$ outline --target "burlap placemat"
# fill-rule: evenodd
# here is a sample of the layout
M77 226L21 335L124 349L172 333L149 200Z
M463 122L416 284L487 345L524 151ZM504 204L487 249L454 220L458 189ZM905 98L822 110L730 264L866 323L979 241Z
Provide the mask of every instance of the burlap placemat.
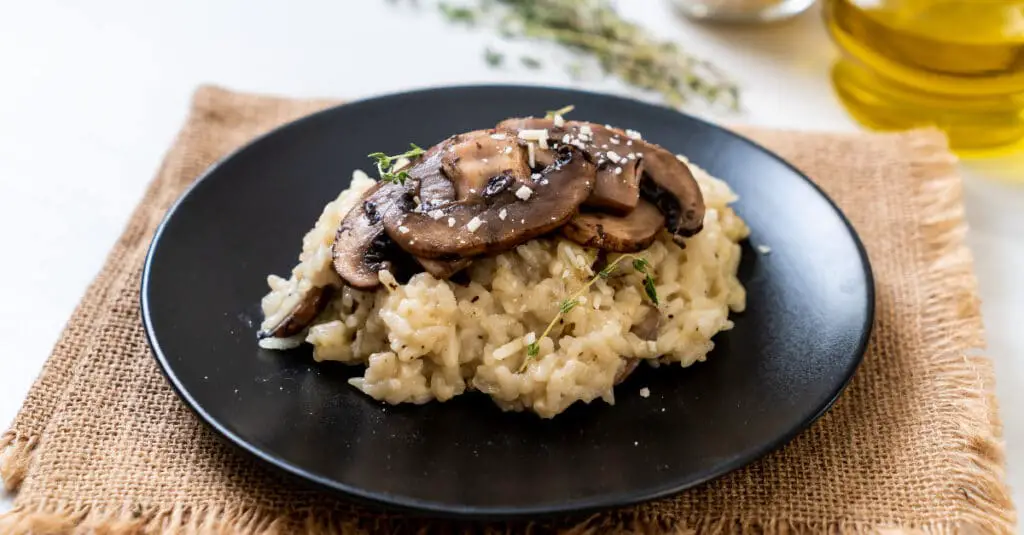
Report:
M138 307L141 266L152 233L170 204L195 177L221 156L266 130L330 104L326 101L300 101L241 94L207 86L196 93L190 117L98 277L88 289L1 446L6 446L0 472L8 489L17 492L14 509L0 517L1 533L352 533L369 532L570 530L575 533L636 532L956 532L1009 533L1016 519L1003 478L1000 426L993 395L991 362L977 352L984 340L970 254L963 244L961 184L942 135L931 130L892 135L846 135L750 130L743 132L783 155L809 174L841 205L861 234L873 262L877 285L877 321L869 353L849 388L830 412L786 447L741 470L672 499L586 517L506 525L435 522L379 514L288 482L218 441L175 396L151 358L140 323Z

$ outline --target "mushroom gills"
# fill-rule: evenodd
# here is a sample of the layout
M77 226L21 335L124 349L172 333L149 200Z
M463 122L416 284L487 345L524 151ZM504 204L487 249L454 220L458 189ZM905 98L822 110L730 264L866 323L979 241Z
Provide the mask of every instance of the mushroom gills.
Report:
M652 144L645 144L643 175L640 185L640 195L655 205L666 217L666 227L677 244L684 246L684 238L695 235L702 230L705 211L702 193L688 166L667 150Z
M628 253L640 251L650 246L655 240L658 234L665 227L665 218L655 205L641 199L634 210L624 217L598 212L582 212L573 217L561 230L563 236L583 246L592 247L611 252Z
M275 338L286 338L294 336L303 331L324 309L329 302L334 288L330 286L310 288L289 314L284 317L277 325L270 329L258 333L258 339L274 337Z
M339 227L332 246L333 266L338 275L351 287L363 290L370 290L379 286L378 271L392 269L395 250L394 244L385 233L382 221L388 213L397 211L409 203L408 193L402 185L390 183L378 183L367 190L361 201L347 213Z

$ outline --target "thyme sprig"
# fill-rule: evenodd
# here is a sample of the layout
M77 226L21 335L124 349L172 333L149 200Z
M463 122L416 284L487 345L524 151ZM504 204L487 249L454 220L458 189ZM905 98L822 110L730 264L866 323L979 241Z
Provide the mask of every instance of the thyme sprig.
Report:
M609 0L463 0L463 6L457 9L444 2L443 12L450 21L461 22L471 19L476 22L495 24L504 37L553 42L595 59L605 74L615 76L631 86L660 95L667 104L679 108L694 98L735 109L739 109L739 91L734 82L710 61L691 55L675 42L659 40L647 29L622 17ZM581 66L576 62L567 69L575 80L581 73Z
M403 158L410 159L420 156L425 152L422 148L410 142L411 149L401 154L390 156L382 152L369 153L368 157L374 160L381 181L399 184L404 184L405 180L409 177L408 172L403 169L395 169L396 163Z
M624 254L611 262L579 289L568 297L559 302L559 310L539 337L526 346L526 357L516 373L520 373L525 370L531 360L539 354L540 350L539 344L541 340L549 335L551 331L563 316L580 304L579 298L594 284L599 280L608 280L623 260L631 260L632 267L638 272L644 275L643 285L645 293L655 306L660 305L656 290L651 267L648 260L636 254Z
M576 108L572 105L568 105L564 107L557 110L550 110L546 112L545 119L553 119L557 116L563 116L568 114Z

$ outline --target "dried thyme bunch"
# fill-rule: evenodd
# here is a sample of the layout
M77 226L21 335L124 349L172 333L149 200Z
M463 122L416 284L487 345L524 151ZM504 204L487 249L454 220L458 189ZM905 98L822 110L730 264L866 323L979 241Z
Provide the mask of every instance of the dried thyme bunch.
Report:
M495 22L505 37L553 41L576 51L596 58L605 73L616 76L631 86L657 93L670 105L678 108L694 97L733 109L739 108L739 91L732 81L708 61L692 57L673 42L658 40L642 27L621 17L608 0L476 0L473 6L443 2L439 4L444 15L451 21L469 24ZM579 74L580 64L569 65L570 74Z

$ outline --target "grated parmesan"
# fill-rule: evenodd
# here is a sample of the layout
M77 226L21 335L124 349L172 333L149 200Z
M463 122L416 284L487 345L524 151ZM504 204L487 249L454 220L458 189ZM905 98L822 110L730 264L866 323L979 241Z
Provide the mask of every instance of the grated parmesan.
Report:
M475 216L467 223L466 227L471 233L475 232L484 222L483 220L479 219L480 218Z
M515 192L515 196L521 200L526 201L532 196L533 190L526 186L522 186Z
M518 136L520 138L527 141L536 141L541 148L546 149L548 148L547 142L548 136L548 129L525 129L519 131Z

